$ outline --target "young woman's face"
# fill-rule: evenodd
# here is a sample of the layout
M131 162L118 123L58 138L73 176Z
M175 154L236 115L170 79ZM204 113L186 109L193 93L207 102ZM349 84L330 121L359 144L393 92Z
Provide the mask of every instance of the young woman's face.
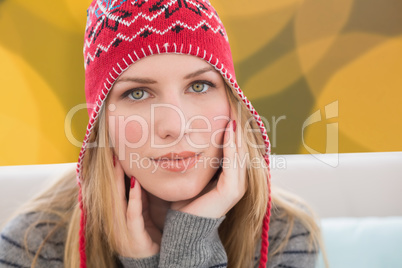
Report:
M166 201L176 201L189 199L194 197L201 192L211 179L219 167L219 162L222 157L223 137L226 126L230 118L230 110L223 80L221 76L213 67L203 60L194 56L171 54L155 55L142 59L128 68L116 81L108 97L106 109L106 114L108 122L108 129L115 152L127 176L135 176L145 190Z

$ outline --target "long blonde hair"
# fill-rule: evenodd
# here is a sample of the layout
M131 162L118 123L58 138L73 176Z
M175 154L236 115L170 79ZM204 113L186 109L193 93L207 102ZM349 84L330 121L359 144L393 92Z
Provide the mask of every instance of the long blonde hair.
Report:
M82 169L82 199L86 214L86 254L88 267L116 267L116 248L113 230L128 232L124 221L114 222L114 218L124 219L123 209L113 200L118 200L118 195L113 173L113 154L110 145L104 108L102 108L88 141L97 145L87 149L84 157ZM267 209L268 197L268 168L257 168L249 164L249 159L259 159L260 163L264 163L265 145L257 124L253 116L240 98L226 84L226 90L233 115L236 107L240 107L240 118L235 118L241 131L241 144L249 155L247 162L247 177L248 187L244 196L227 214L219 229L219 234L228 256L228 267L240 268L253 266L254 259L257 243L260 239L263 219ZM78 246L79 242L80 210L77 197L78 193L75 177L75 172L70 172L34 200L27 206L25 211L39 211L58 215L60 219L51 233L47 235L38 251L34 257L31 267L34 267L40 251L48 238L60 228L68 229L65 246L64 261L64 267L79 267L80 258ZM327 262L317 221L315 215L302 200L280 189L271 188L272 212L276 218L281 218L286 220L287 235L277 248L270 248L268 259L283 250L289 240L295 219L299 220L310 233L309 242L310 249L321 249L326 264ZM281 208L282 213L274 214ZM119 228L113 228L117 224ZM129 237L127 234L121 237Z

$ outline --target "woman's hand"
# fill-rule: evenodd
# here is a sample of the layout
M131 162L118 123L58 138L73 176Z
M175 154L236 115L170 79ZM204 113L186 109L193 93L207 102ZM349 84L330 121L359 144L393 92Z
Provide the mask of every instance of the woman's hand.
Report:
M115 166L114 170L117 188L119 196L119 200L120 204L123 209L129 237L122 237L126 233L116 229L117 224L113 225L115 226L115 236L118 254L123 257L138 258L144 258L152 256L158 253L160 249L161 237L161 233L152 220L149 213L147 193L142 188L139 182L132 176L130 184L130 190L128 204L126 200L124 176L124 172L119 162L114 160Z
M171 209L176 210L203 217L215 218L219 218L226 214L244 195L247 187L246 176L246 161L243 160L246 155L244 149L236 144L235 139L234 121L232 120L227 124L224 139L223 157L222 172L217 181L211 181L198 196L190 200L176 202L171 205Z

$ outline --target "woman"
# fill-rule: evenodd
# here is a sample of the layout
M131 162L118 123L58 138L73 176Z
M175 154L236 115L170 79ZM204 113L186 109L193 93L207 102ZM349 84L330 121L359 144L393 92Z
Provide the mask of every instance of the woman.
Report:
M63 177L35 200L3 230L0 242L0 263L8 267L253 267L313 267L320 244L319 230L307 207L295 197L270 187L269 162L269 141L260 118L237 84L229 45L225 30L217 14L208 1L128 1L95 1L89 6L84 48L86 75L86 94L90 119L77 166L78 188L71 173Z

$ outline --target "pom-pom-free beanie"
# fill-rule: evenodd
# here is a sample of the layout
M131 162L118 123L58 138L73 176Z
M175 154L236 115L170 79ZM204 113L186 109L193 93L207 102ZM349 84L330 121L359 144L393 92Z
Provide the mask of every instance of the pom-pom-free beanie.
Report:
M208 0L94 0L87 11L87 20L84 44L85 90L89 117L89 121L77 165L77 178L80 186L82 162L87 146L88 140L100 110L109 92L117 78L130 66L142 58L155 54L171 53L192 55L203 59L213 66L222 76L235 93L243 100L259 126L266 145L265 161L269 164L270 143L264 126L258 114L237 84L231 52L227 35L224 27L217 13ZM262 226L262 237L260 267L266 267L268 252L268 234L271 204L271 196L269 192L269 200L266 214ZM85 238L85 210L82 200L82 192L80 188L79 199L81 211L80 232L80 245L81 267L86 267ZM270 175L268 175L268 188L270 192Z

